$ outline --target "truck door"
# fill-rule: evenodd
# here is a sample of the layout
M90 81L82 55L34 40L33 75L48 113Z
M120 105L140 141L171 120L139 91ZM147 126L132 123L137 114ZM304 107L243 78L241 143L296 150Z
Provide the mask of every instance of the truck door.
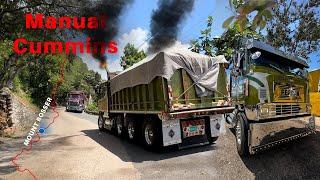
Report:
M235 101L237 103L244 103L245 97L247 93L246 94L246 89L248 88L245 87L247 83L246 84L247 79L244 76L244 74L247 68L247 63L245 62L245 58L246 59L244 54L237 53L237 56L233 61L230 74L230 95L234 102Z

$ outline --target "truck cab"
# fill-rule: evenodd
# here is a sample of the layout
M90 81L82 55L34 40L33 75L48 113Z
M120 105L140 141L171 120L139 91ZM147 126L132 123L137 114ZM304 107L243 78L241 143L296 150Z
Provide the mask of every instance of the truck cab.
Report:
M70 111L83 112L85 108L86 96L84 92L82 91L71 91L67 96L66 111Z
M296 56L289 55L269 45L253 39L248 39L243 42L243 47L235 54L230 74L230 95L236 108L229 121L235 129L237 148L240 155L244 155L253 154L261 150L263 150L284 142L308 135L314 131L315 127L314 118L311 114L311 108L309 96L308 77L307 71L308 65L304 59Z

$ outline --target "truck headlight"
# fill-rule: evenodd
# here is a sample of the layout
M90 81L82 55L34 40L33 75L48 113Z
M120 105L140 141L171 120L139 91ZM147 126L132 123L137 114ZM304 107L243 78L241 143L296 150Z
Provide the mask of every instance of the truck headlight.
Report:
M261 107L260 110L260 116L268 116L269 114L269 109L266 105L265 107Z
M275 106L271 104L266 104L268 105L263 105L259 106L258 113L259 116L261 117L265 117L276 116L276 110Z

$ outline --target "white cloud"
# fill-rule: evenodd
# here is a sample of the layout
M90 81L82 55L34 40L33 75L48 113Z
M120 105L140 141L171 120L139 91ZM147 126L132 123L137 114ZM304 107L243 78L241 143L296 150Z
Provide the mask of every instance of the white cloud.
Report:
M119 41L119 49L121 52L119 53L123 52L123 50L126 44L128 43L133 44L137 49L139 46L139 50L144 50L145 52L148 48L148 42L146 42L148 37L148 31L143 29L139 27L135 29L133 29L128 33L123 34L120 38Z
M190 44L184 44L180 41L176 41L174 45L172 47L180 49L184 49L188 50L188 49L190 46Z
M119 42L118 49L120 49L115 61L109 62L109 67L110 71L121 71L122 69L122 67L120 65L120 57L123 56L124 47L129 43L134 45L137 48L139 48L139 50L143 50L146 52L148 48L148 44L147 40L148 36L148 31L139 27L135 29L132 29L129 33L125 33L122 35L121 36L118 42Z

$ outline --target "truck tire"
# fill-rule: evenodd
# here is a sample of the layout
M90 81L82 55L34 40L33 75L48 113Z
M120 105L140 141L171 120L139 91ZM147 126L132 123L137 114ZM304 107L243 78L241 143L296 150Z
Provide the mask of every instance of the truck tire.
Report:
M116 117L115 124L115 132L117 136L122 137L124 134L124 125L122 117L120 115Z
M160 148L161 146L161 136L160 129L157 125L156 120L145 120L142 126L142 140L145 147L149 150L156 150Z
M215 143L218 139L220 137L210 137L209 139L208 137L209 144L211 144Z
M239 111L238 112L236 115L236 119L237 119L235 127L235 131L237 150L239 155L243 157L247 156L249 155L248 138L248 122L246 117L244 113Z
M138 140L139 138L138 139L139 133L139 128L138 123L134 121L131 119L128 120L126 131L127 129L127 134L126 132L129 141L133 142Z
M104 125L105 121L105 120L100 112L98 119L98 125L99 131L105 131Z

